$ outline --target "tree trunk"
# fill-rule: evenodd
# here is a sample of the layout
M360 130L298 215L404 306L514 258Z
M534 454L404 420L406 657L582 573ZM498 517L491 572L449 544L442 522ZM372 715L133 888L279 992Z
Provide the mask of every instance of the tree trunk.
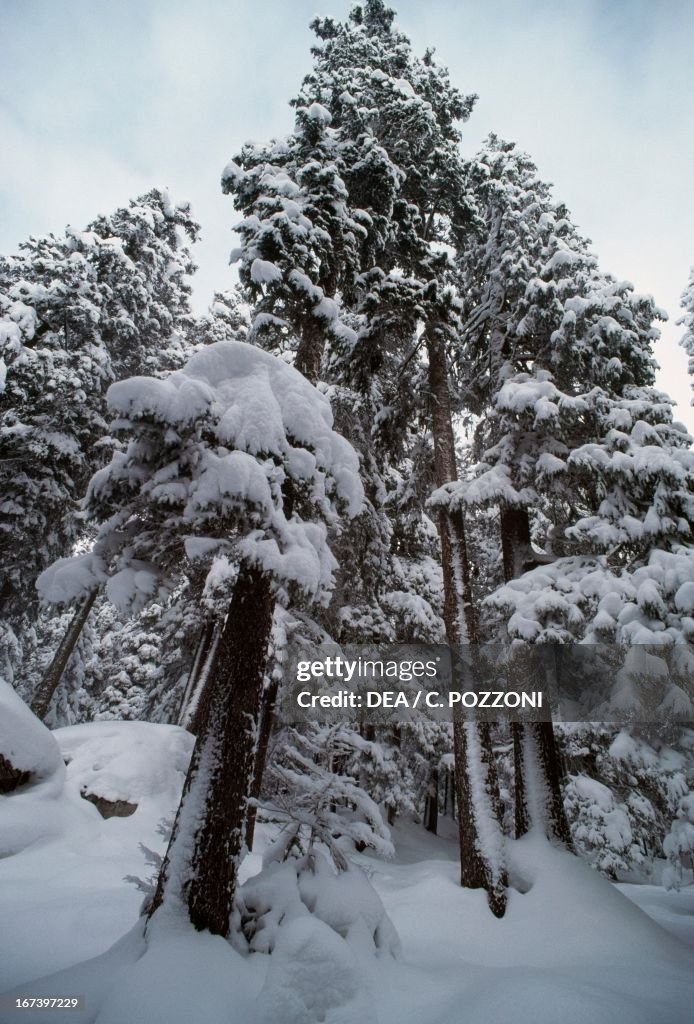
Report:
M504 505L500 508L500 521L504 575L506 581L517 578L534 565L531 542L529 517L526 509Z
M511 728L514 754L515 800L515 830L517 838L525 834L533 825L541 824L549 837L563 843L569 850L574 849L563 803L561 780L563 772L551 722L513 723ZM507 582L519 576L533 565L528 509L505 506L501 510L501 533L504 574Z
M242 846L247 799L252 779L256 739L256 726L261 700L274 603L269 578L256 569L243 566L238 577L207 685L207 713L197 739L166 856L148 912L150 920L160 907L185 908L194 927L223 936L228 934Z
M209 658L213 644L216 623L212 620L207 620L201 630L179 711L177 724L182 727L194 732L191 725L196 709L199 707L201 694L200 689L204 685L205 669L209 667Z
M73 653L84 626L95 602L98 592L98 588L94 588L75 612L68 628L31 702L31 710L42 720L46 717L53 697L60 683L64 671Z
M506 890L508 883L505 865L503 833L500 826L501 812L497 778L488 723L465 722L459 720L454 723L455 759L455 790L458 809L458 825L461 847L461 885L468 888L486 888L489 908L496 917L504 917L507 899ZM466 813L463 808L471 808L473 813Z
M325 346L325 334L324 329L319 322L311 319L301 330L301 341L297 350L294 366L301 373L312 383L316 384L320 377L322 359Z
M245 841L248 851L252 850L257 813L256 801L260 798L263 777L273 725L276 701L279 685L279 680L271 679L263 692L253 775L250 794L252 801L248 808Z
M520 837L536 825L541 825L549 838L561 843L569 850L573 851L573 842L563 803L561 787L562 769L551 721L550 722L514 723L513 739L514 749L514 768L516 795L515 818L516 838Z
M438 822L438 803L439 775L437 767L433 767L430 773L428 790L425 808L424 825L425 829L435 835L437 834Z
M505 912L507 878L503 858L503 840L500 823L498 785L488 725L480 723L467 723L458 718L453 727L455 762L454 782L461 857L461 883L464 887L485 889L491 911L500 918ZM441 546L444 590L444 619L449 646L457 651L463 644L476 645L479 640L476 612L472 597L463 512L441 510L437 519ZM440 486L457 480L457 470L445 346L443 339L435 330L427 335L429 367L429 383L436 483Z
M519 838L528 832L529 826L527 801L526 796L524 762L523 754L524 732L523 724L519 722L512 722L510 726L513 748L513 762L515 797L514 816L515 837Z

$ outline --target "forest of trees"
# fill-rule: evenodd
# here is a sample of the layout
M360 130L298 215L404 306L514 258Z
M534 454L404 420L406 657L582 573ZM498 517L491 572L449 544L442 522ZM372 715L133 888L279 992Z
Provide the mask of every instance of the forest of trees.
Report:
M405 815L435 833L440 815L456 816L463 886L485 889L492 914L503 917L510 884L503 839L536 828L613 879L651 872L656 859L667 861L666 882L677 887L694 869L691 736L694 621L694 455L691 438L656 383L653 347L664 312L605 269L528 154L493 134L471 159L461 155L461 127L473 113L476 97L460 93L430 50L418 58L382 0L365 0L344 22L317 17L311 69L291 101L295 126L286 136L242 147L221 173L239 246L231 255L239 277L198 316L191 307L192 248L200 231L188 207L156 188L79 230L27 240L15 256L0 256L0 673L49 727L117 719L179 724L196 736L195 748L165 857L144 913L151 919L182 907L195 926L223 936L249 925L249 913L236 913L239 866L261 816L283 824L274 855L311 872L317 843L343 871L348 845L388 854L390 825ZM605 723L617 713L630 724L431 722L386 727L287 723L279 702L284 651L292 643L596 644L614 652L616 670L604 699ZM643 645L661 650L668 669L655 686L625 650ZM694 365L694 278L683 298L683 343ZM9 791L15 769L0 748L0 783Z

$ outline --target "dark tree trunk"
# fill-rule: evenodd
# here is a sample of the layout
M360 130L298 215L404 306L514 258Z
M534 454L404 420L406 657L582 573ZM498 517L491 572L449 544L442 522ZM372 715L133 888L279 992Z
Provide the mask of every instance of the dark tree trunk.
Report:
M562 843L571 850L573 845L564 806L561 787L562 769L552 724L551 722L513 723L511 728L514 756L515 798L515 830L517 838L525 834L535 822L533 818L540 814L543 819L543 825L548 836ZM530 523L527 509L504 506L501 510L501 535L505 581L515 579L534 565L530 536ZM541 802L541 806L530 808L529 802L531 790ZM535 773L535 779L529 780L529 772Z
M32 711L42 720L46 717L53 697L60 683L64 671L74 651L82 631L97 597L98 588L94 588L88 595L83 602L75 612L68 628L31 702Z
M541 823L548 837L561 843L573 852L573 842L564 807L561 786L562 768L551 721L526 723L514 723L513 733L515 789L516 789L515 826L517 839L523 835L535 824Z
M526 509L503 505L500 510L500 521L504 575L506 581L517 578L534 565L531 542L529 517Z
M245 842L248 849L252 851L257 813L256 801L260 798L263 777L274 719L275 707L279 684L278 679L270 680L268 687L264 688L258 733L258 738L250 796L253 802L248 807Z
M523 724L518 722L512 722L510 727L513 747L513 761L515 794L514 817L515 837L519 838L528 832L529 826L525 781L523 746L524 731Z
M294 364L296 369L304 375L314 385L320 378L321 366L325 343L325 334L324 329L318 321L310 320L303 328L301 334L301 342L298 348Z
M563 770L552 723L548 721L527 724L526 729L532 734L540 768L547 790L546 804L547 814L547 825L552 837L565 845L569 850L573 850L573 843L570 829L564 806L561 784Z
M430 773L428 791L426 800L424 825L425 829L435 835L437 834L438 818L439 773L437 768L433 767Z
M496 917L503 917L506 909L508 880L503 860L503 837L500 825L501 809L489 725L485 723L465 722L459 720L454 723L454 740L456 744L455 767L455 794L458 808L474 807L475 817L467 818L459 810L458 825L463 855L461 859L461 885L470 888L486 888L489 908ZM488 837L486 843L480 842L480 826L485 820L493 826L496 849L490 849Z
M239 573L207 686L207 714L198 736L168 848L148 914L150 919L161 906L180 904L187 909L188 916L197 929L227 936L243 839L247 797L250 790L255 754L255 728L259 713L274 604L269 578L256 569L245 567Z
M501 855L501 833L497 777L488 726L457 719L453 728L455 763L454 781L461 860L461 884L468 888L485 888L491 911L500 918L505 912L507 878ZM444 619L449 646L457 651L464 642L475 646L479 640L476 612L472 597L463 512L441 510L438 517L444 588ZM446 356L443 338L434 331L427 335L429 366L429 384L436 484L440 486L458 479ZM498 859L494 859L485 840L490 834L498 838ZM479 791L472 791L479 783Z

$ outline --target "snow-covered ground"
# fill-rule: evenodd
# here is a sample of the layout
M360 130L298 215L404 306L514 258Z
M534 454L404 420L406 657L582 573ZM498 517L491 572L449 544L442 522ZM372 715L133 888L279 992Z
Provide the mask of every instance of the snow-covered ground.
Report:
M329 1024L585 1024L686 1024L693 1004L694 887L671 893L654 886L611 885L581 862L533 837L509 845L513 889L505 919L497 920L488 912L483 894L459 888L457 848L450 820L442 819L442 835L434 837L412 823L394 829L396 859L386 863L361 854L355 857L380 897L401 941L399 955L371 948L320 908L320 895L312 915L303 906L278 929L274 953L243 956L222 939L197 933L183 923L153 925L146 943L136 919L143 894L123 876L147 877L152 871L139 844L162 853L166 841L159 825L173 817L192 739L173 726L107 722L62 729L52 733L68 766L64 773L50 756L52 739L46 730L41 736L43 778L0 800L0 992L27 995L86 994L86 1012L0 1010L0 1022L51 1021L109 1024L306 1024L323 1020ZM130 816L105 818L82 794L138 805ZM243 878L253 877L262 867L261 851L271 837L268 826L259 827L257 850L243 864Z

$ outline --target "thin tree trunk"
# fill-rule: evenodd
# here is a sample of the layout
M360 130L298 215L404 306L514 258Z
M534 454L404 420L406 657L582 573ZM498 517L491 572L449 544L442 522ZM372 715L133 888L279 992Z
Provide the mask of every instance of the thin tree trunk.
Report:
M252 801L249 805L247 814L245 842L249 851L253 849L254 836L257 813L257 801L261 794L263 775L273 726L276 701L279 685L279 679L271 679L263 692L253 776L250 794Z
M177 725L189 729L195 709L199 704L199 686L207 663L215 632L215 620L208 620L203 624L196 648L193 660L179 710Z
M523 835L535 824L542 824L548 836L562 843L572 851L573 845L570 830L563 803L561 780L563 773L552 723L546 722L512 723L511 730L514 754L515 800L515 830L517 839ZM528 509L505 506L501 508L501 533L504 574L507 582L517 577L533 565Z
M425 829L435 835L437 834L438 822L438 809L439 773L437 767L432 767L430 772L428 790L425 809L425 816L424 825Z
M505 913L507 878L503 857L503 842L499 812L498 783L491 745L489 727L481 723L469 723L457 718L453 726L455 765L455 792L461 859L461 884L466 888L485 888L491 911L500 918ZM479 641L477 618L472 596L463 512L440 510L438 524L441 547L444 590L444 619L449 646L457 651L464 643L475 645ZM436 484L442 486L457 479L457 471L445 345L442 337L433 331L427 335L432 426Z
M269 578L254 568L242 567L237 580L207 688L209 694L207 713L196 743L166 855L148 913L149 920L160 909L184 907L195 928L223 936L228 935L242 847L246 804L252 778L256 740L256 725L261 701L274 602Z
M205 659L202 665L188 709L187 721L185 727L196 736L201 733L208 711L210 691L208 684L212 670L216 663L219 642L221 635L221 626L217 623L213 630L212 640Z
M64 671L74 651L82 631L97 597L98 588L93 588L75 612L68 628L46 672L33 697L31 704L32 711L42 720L46 717L53 697L60 683Z
M523 724L519 722L512 722L510 726L513 748L514 787L515 791L514 818L515 836L519 838L528 832L529 826L528 811L526 793L523 749L524 737L524 731Z

